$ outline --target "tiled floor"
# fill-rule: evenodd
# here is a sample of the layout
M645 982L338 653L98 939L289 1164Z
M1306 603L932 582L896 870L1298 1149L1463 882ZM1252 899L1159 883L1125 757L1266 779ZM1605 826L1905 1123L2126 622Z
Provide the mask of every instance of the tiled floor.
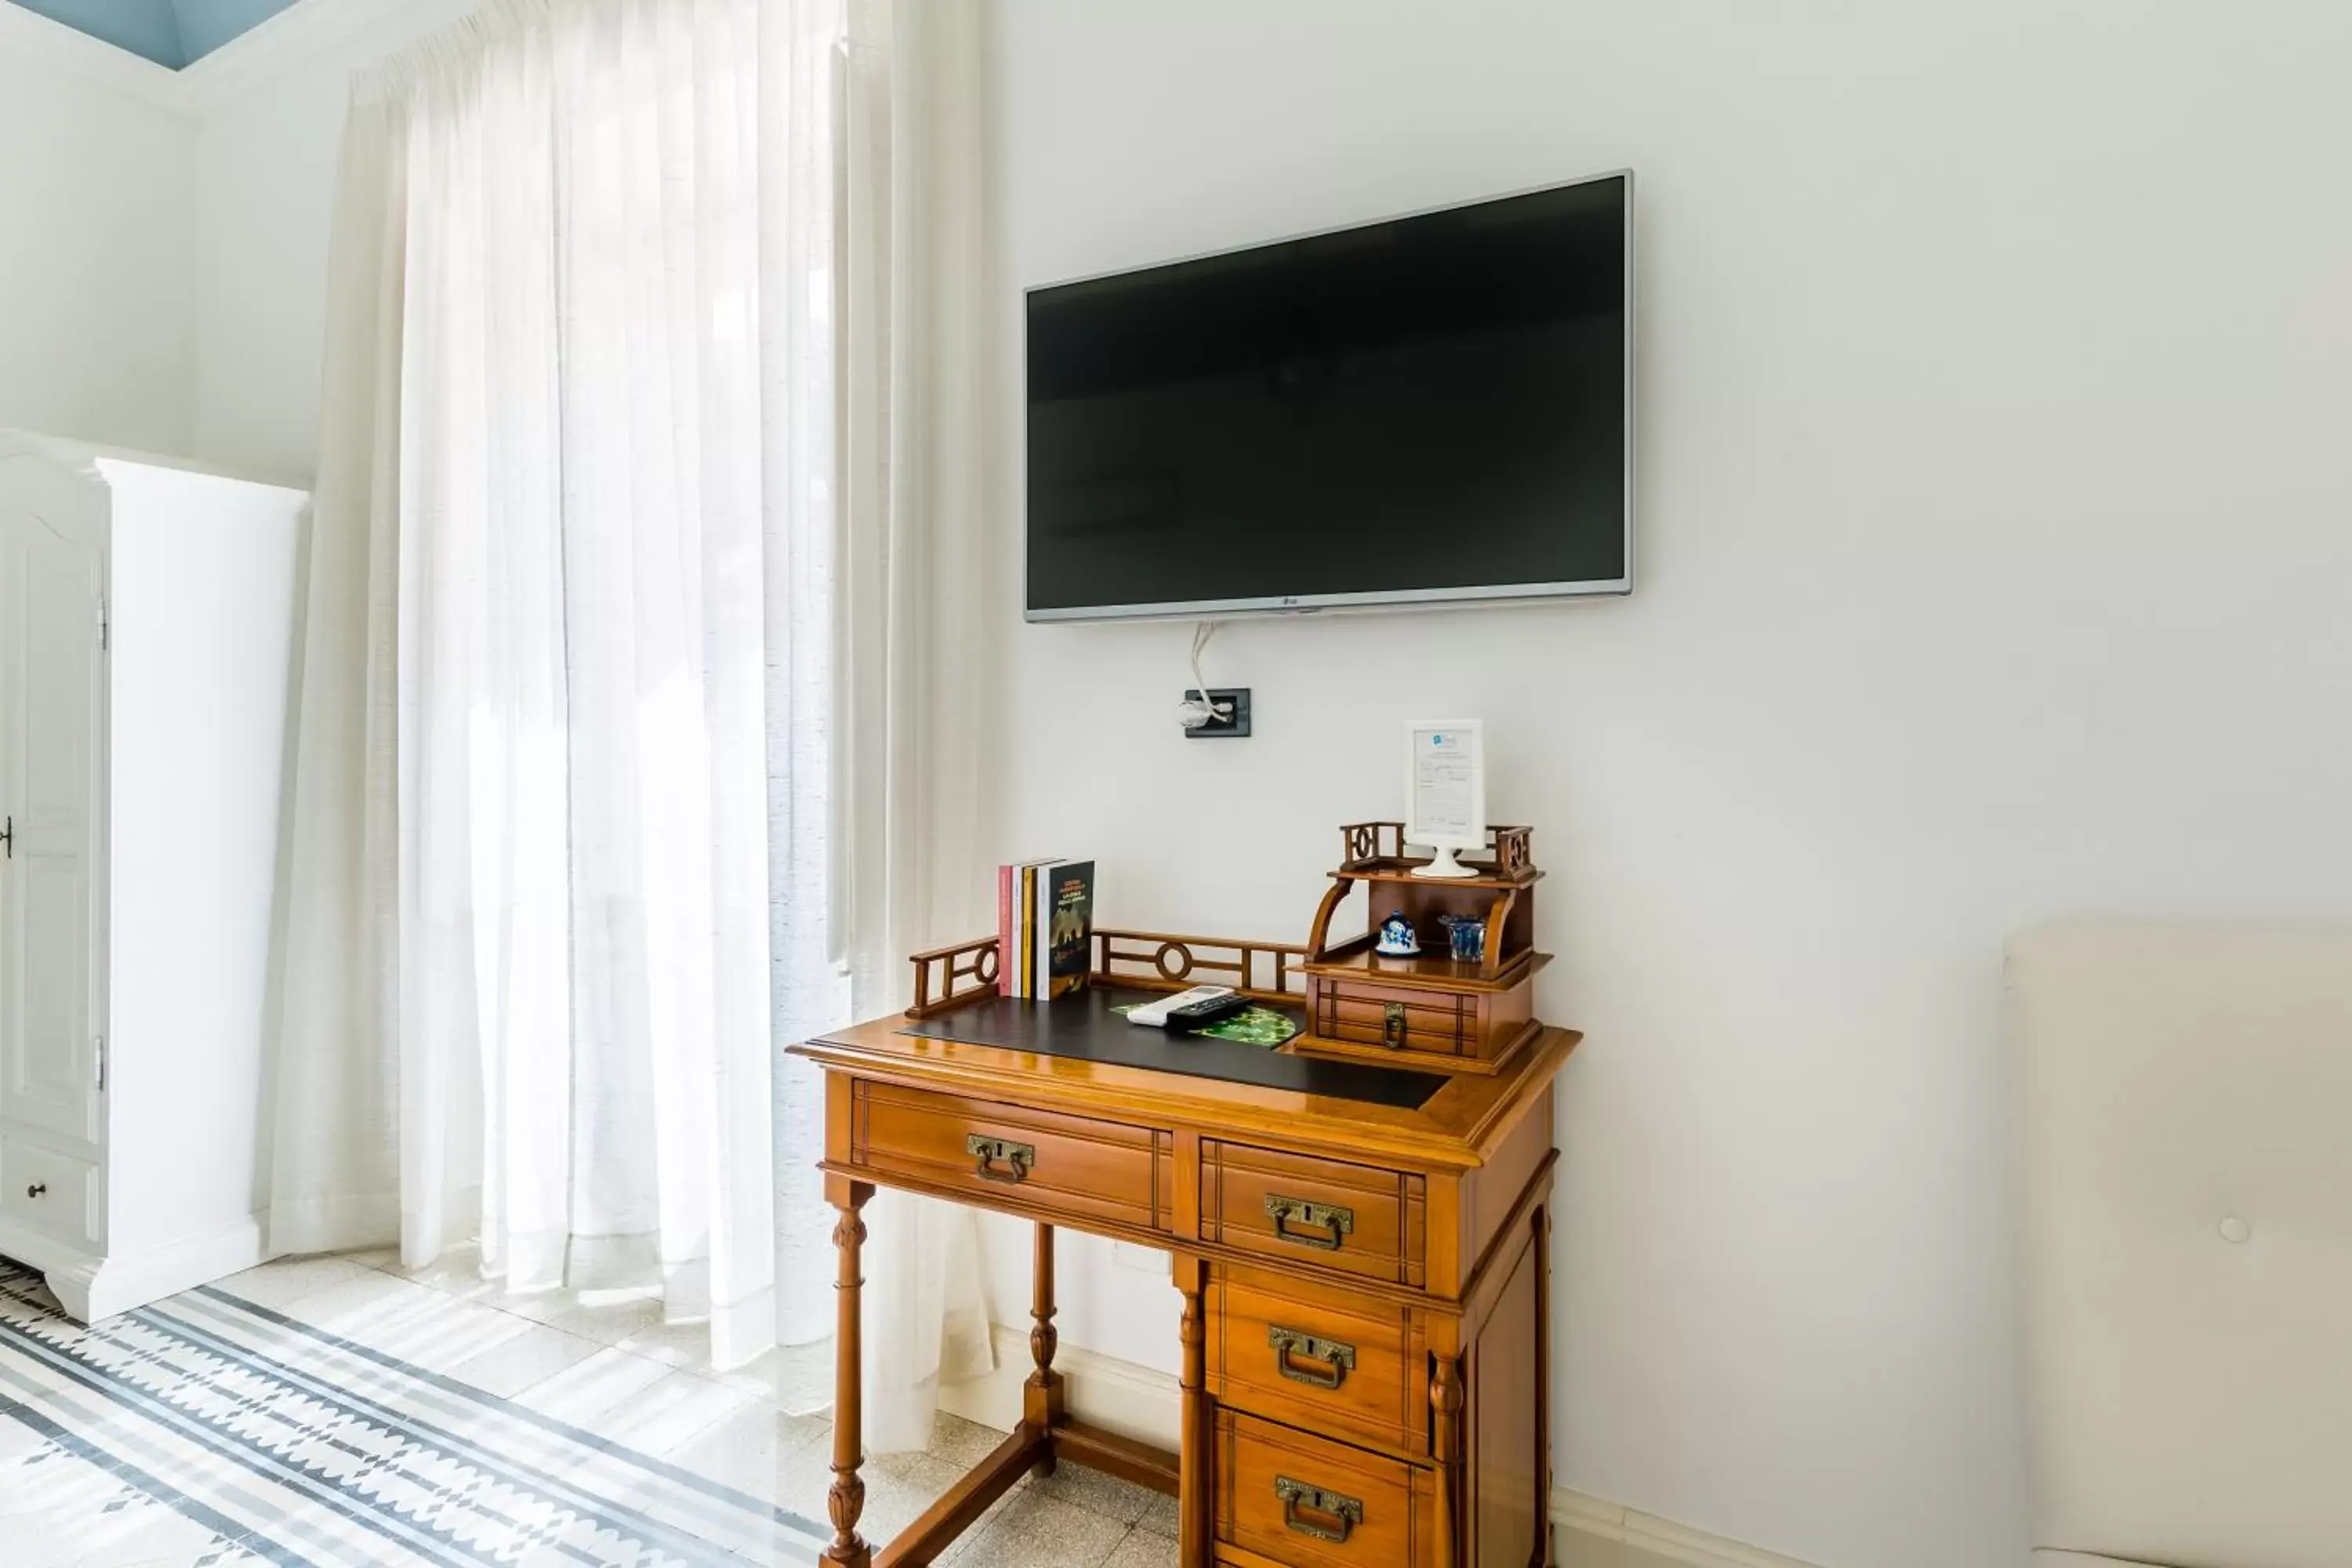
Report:
M284 1260L220 1283L233 1295L416 1366L437 1373L819 1522L825 1519L831 1428L826 1418L783 1413L823 1402L803 1381L830 1375L830 1358L796 1364L777 1357L742 1371L714 1372L701 1331L663 1326L656 1305L637 1296L509 1298L480 1279L472 1257L453 1257L425 1271L403 1272L390 1253ZM61 1457L32 1476L23 1467L44 1441L33 1428L0 1414L0 1568L215 1568L262 1562L188 1517L204 1499L159 1501L117 1470ZM942 1562L964 1568L1174 1568L1176 1518L1172 1499L1074 1466L1045 1479L1024 1479ZM1001 1434L942 1414L927 1452L871 1457L863 1531L877 1544L888 1539L1001 1440ZM1561 1542L1563 1568L1668 1568L1661 1559L1627 1546L1580 1537ZM363 1568L338 1557L321 1568Z
M806 1404L776 1385L808 1374L778 1362L720 1374L709 1366L703 1333L663 1327L656 1307L640 1299L506 1298L480 1279L468 1257L405 1275L388 1253L281 1261L220 1283L231 1294L435 1373L439 1373L819 1521L826 1518L830 1425L824 1417L785 1415L778 1401ZM58 1462L34 1485L0 1486L0 1562L6 1568L184 1568L257 1562L101 1467ZM1073 1467L1045 1479L1024 1479L942 1561L969 1568L1173 1568L1176 1519L1170 1499ZM1002 1435L942 1414L927 1453L871 1457L863 1530L870 1541L887 1541L999 1441ZM37 1433L0 1415L0 1468L38 1446Z

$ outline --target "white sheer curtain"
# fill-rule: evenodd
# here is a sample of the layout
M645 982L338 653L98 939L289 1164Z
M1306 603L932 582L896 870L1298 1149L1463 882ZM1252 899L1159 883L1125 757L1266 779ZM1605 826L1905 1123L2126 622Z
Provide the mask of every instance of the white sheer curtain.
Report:
M844 0L501 0L361 84L348 125L338 216L281 997L271 1241L282 1251L398 1242L412 1264L479 1234L485 1268L514 1290L657 1284L670 1319L709 1318L717 1362L742 1362L830 1301L830 1268L775 1270L809 1221L776 1174L816 1157L790 1117L771 1142L772 1044L845 1018L851 989L832 952L899 939L884 912L836 905L843 795L877 790L908 755L836 757L868 651L835 632L871 618L873 586L837 561L871 524L838 504L839 405L857 353L836 354L835 299L882 290L881 320L898 312L888 273L852 284L835 213L887 198L887 163L836 196ZM920 1389L936 1373L945 1296L882 1258L870 1270L879 1301L910 1303L902 1337L878 1343L877 1384ZM927 700L901 668L893 705ZM887 851L919 865L929 837Z
M832 950L851 974L857 1016L881 1015L906 1005L908 952L986 931L993 918L990 869L980 851L990 616L1011 611L994 596L982 510L992 489L982 432L991 363L992 247L987 244L982 29L973 0L849 0L842 72L838 309L841 318L838 603L830 889ZM939 1385L985 1373L993 1364L976 1219L968 1209L882 1190L866 1206L865 1436L880 1451L927 1445ZM787 1161L780 1196L786 1277L831 1270L830 1220L813 1168ZM822 1131L815 1074L791 1060L777 1089L785 1142L816 1145ZM832 1301L803 1294L782 1325L786 1343L821 1343L832 1331Z

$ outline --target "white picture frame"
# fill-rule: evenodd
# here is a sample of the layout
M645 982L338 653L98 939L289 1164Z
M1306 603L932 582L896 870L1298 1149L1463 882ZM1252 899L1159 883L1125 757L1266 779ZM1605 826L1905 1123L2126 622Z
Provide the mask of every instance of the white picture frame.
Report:
M1456 859L1458 851L1480 851L1486 847L1487 827L1482 721L1474 720L1413 721L1407 725L1407 801L1403 835L1404 844L1426 846L1435 851L1435 859L1414 874L1429 878L1459 879L1478 874Z

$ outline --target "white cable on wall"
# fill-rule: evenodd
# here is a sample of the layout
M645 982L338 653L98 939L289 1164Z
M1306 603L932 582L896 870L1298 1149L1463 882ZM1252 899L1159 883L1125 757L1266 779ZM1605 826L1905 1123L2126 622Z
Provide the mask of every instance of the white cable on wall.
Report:
M1229 720L1232 716L1232 705L1226 702L1212 703L1208 699L1208 689L1202 669L1202 656L1221 623L1204 620L1195 624L1190 658L1193 695L1180 705L1179 721L1187 731L1199 729L1216 720Z

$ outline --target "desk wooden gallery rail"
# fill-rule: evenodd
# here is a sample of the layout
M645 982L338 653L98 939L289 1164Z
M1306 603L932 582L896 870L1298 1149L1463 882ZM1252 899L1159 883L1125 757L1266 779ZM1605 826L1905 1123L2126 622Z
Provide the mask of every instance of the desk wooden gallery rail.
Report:
M1453 1073L1401 1073L1356 1059L1319 1060L1312 1036L1237 1067L1248 1082L1150 1064L1205 1048L1121 1024L1124 1035L1100 1028L1112 995L1216 981L1296 1005L1307 950L1286 945L1098 931L1089 992L1045 1005L997 1000L993 938L917 955L913 1008L792 1047L826 1073L825 1187L837 1215L838 1332L830 1543L819 1562L844 1568L930 1563L1022 1478L1071 1460L1177 1496L1183 1568L1542 1568L1548 1561L1552 1080L1579 1037L1541 1026L1501 1064ZM877 1184L976 1205L1035 1222L1032 1360L1021 1424L992 1454L887 1547L861 1538L861 1211ZM1055 1228L1062 1226L1171 1251L1182 1303L1181 1450L1173 1455L1070 1418L1055 1363ZM1058 1042L1028 1048L988 1037L982 1022L1035 1007L1090 1008L1113 1059Z

